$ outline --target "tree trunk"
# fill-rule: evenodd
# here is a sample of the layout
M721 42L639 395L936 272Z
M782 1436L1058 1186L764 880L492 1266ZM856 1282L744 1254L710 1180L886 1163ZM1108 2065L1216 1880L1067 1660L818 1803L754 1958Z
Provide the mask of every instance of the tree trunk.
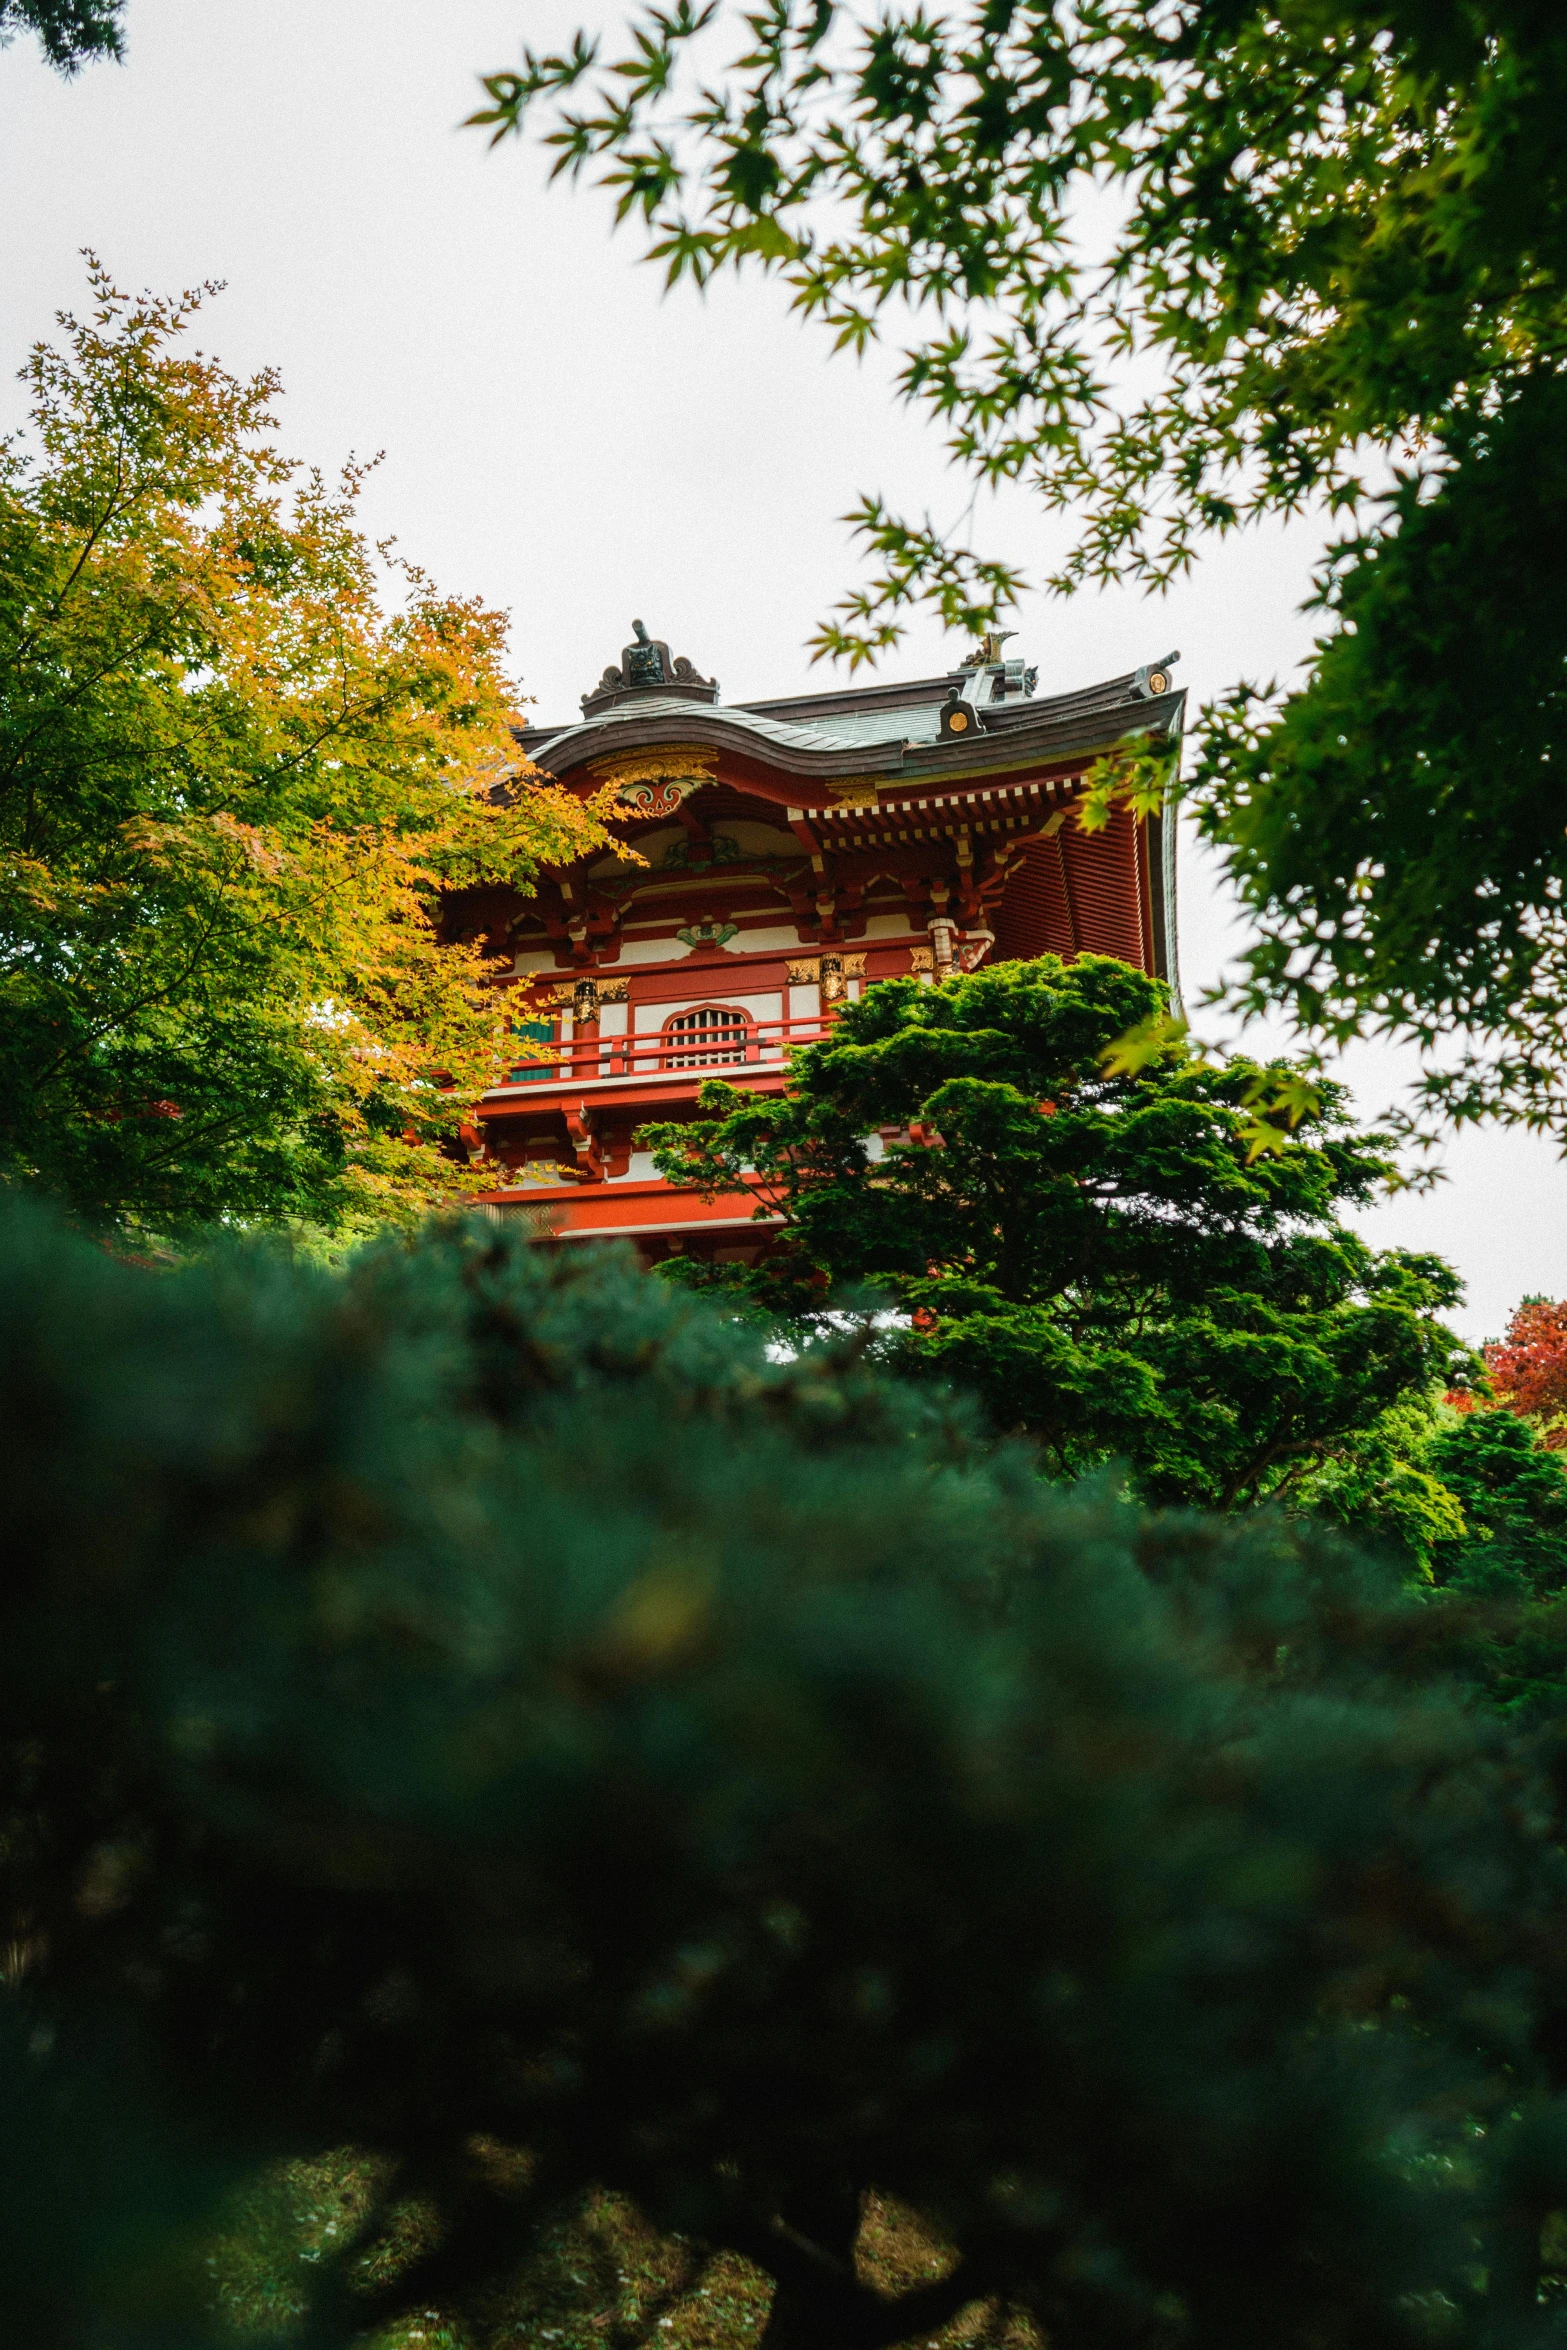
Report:
M774 2298L757 2350L884 2350L940 2327L986 2290L965 2261L948 2277L891 2300L862 2283L855 2272L854 2249L860 2223L859 2193L830 2190L766 2224L726 2231L729 2244L775 2279Z

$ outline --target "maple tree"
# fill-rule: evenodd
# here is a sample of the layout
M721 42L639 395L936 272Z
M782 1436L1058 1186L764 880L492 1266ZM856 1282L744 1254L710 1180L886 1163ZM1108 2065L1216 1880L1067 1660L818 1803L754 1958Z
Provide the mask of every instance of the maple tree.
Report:
M123 54L122 24L125 0L0 0L0 47L5 46L19 28L35 33L49 62L64 74L75 73L87 59L103 56L119 59Z
M152 1235L182 1234L220 1217L341 1227L417 1209L458 1182L445 1138L498 1062L498 1010L479 945L440 937L442 890L485 880L524 881L539 859L574 856L601 836L594 815L518 763L512 729L516 690L504 667L505 617L476 600L443 596L415 564L368 544L355 517L364 469L301 473L273 444L276 374L239 381L189 343L200 297L129 299L90 263L91 312L27 361L32 433L0 446L0 1172L63 1198L77 1215Z
M1557 1424L1567 1412L1567 1303L1540 1296L1526 1297L1511 1316L1505 1340L1488 1342L1482 1350L1491 1382L1500 1402L1518 1415L1547 1421L1545 1440L1555 1450L1567 1445L1567 1430Z

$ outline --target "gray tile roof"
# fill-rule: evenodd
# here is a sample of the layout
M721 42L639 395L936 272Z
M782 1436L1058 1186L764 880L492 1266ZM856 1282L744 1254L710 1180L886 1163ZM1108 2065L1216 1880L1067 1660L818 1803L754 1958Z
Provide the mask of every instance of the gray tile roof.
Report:
M555 728L527 728L518 735L522 748L548 770L562 773L627 746L690 743L752 750L772 765L801 778L914 774L937 767L980 770L1033 754L1058 758L1105 747L1134 733L1178 733L1184 718L1184 692L1171 691L1149 700L1137 690L1140 673L1133 671L1066 694L1014 698L980 707L980 730L961 739L940 736L940 706L954 678L923 679L757 705L702 704L671 694L642 692L587 720Z

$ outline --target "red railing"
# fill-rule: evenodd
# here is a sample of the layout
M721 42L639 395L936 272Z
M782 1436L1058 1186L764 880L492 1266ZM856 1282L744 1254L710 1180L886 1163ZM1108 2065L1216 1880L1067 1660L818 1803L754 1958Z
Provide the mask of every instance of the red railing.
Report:
M743 1036L738 1011L733 1030L676 1031L667 1027L654 1033L580 1035L551 1049L546 1057L512 1063L504 1083L566 1083L689 1070L705 1073L760 1066L781 1067L789 1050L820 1040L833 1026L832 1013L777 1020L746 1020Z

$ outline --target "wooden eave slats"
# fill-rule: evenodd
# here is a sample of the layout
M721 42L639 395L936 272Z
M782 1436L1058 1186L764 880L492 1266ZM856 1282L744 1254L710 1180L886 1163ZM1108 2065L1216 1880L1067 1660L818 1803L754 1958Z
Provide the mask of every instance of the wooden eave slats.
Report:
M919 798L885 799L864 808L789 810L790 821L797 829L809 819L824 851L837 847L863 848L885 842L957 837L958 832L1006 832L1069 807L1077 778L1052 778ZM912 817L924 820L912 828L904 820Z

